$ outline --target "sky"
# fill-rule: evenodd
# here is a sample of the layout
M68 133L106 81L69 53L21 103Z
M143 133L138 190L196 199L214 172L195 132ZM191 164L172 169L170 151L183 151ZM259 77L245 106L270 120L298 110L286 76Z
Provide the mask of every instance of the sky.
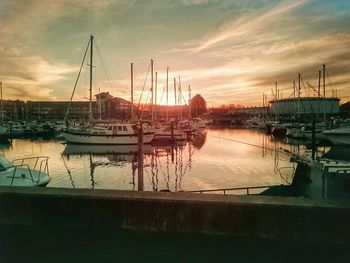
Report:
M272 92L276 81L282 98L293 96L293 81L298 79L298 72L302 77L302 96L316 96L310 85L317 90L319 70L326 64L326 92L329 97L334 89L344 102L350 99L350 0L331 1L327 0L102 0L0 0L0 80L3 84L3 98L26 100L69 100L75 83L90 34L94 35L96 44L93 75L94 94L103 91L130 100L130 63L134 64L135 102L139 101L143 89L142 102L146 101L151 85L149 67L152 58L158 75L157 88L157 102L165 105L166 70L169 66L169 102L174 104L173 85L175 77L177 85L181 84L184 100L188 98L188 86L191 85L192 95L201 94L211 107L226 104L240 104L246 106L261 106L263 94L267 94L269 99L273 98ZM89 74L86 60L73 100L86 100L88 96Z

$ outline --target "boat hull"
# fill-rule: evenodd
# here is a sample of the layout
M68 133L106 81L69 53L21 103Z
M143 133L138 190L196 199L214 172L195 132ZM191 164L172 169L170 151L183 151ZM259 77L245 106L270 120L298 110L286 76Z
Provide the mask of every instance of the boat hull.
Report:
M3 186L12 186L35 187L44 187L51 181L51 177L46 173L31 169L30 170L26 168L11 168L7 170L0 172L0 185Z
M154 140L158 141L163 140L175 140L177 141L186 140L187 138L186 134L182 133L174 133L172 137L170 132L167 133L155 133Z
M331 134L325 133L326 138L331 141L334 145L350 145L350 134Z
M75 144L87 144L110 145L127 145L138 144L138 134L130 135L99 135L79 133L64 131L62 134L65 139L68 143ZM150 144L153 139L155 133L149 132L151 133L144 133L143 138L143 144Z
M350 145L350 128L338 128L340 129L328 130L323 132L323 133L327 139L331 141L334 145Z

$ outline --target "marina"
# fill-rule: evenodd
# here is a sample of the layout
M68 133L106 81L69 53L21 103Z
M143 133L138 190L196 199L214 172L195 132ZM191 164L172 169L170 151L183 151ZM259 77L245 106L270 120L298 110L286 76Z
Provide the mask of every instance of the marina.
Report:
M0 4L0 248L0 262L268 262L346 262L349 257L350 231L350 74L350 20L348 14L350 5L347 1L293 0L239 1L212 0L150 1L65 1L38 1L2 0Z
M289 138L277 138L257 130L211 127L194 133L190 140L179 141L174 144L156 142L144 145L143 150L144 155L143 166L143 185L139 185L138 145L91 145L67 144L64 140L52 138L46 140L41 138L29 139L14 139L11 144L1 146L2 154L11 160L20 154L24 157L47 155L50 159L50 175L52 179L46 187L53 188L75 188L129 190L133 191L206 192L221 194L247 194L247 188L251 188L249 194L258 194L271 187L282 185L288 186L292 184L298 162L290 162L296 155L311 159L311 149L306 146L303 140L296 141ZM339 148L328 145L317 148L317 158L326 158L331 161L335 162L343 160L343 166L350 167L346 160L349 153L345 147L342 152L332 159L332 153ZM343 188L340 184L339 191Z

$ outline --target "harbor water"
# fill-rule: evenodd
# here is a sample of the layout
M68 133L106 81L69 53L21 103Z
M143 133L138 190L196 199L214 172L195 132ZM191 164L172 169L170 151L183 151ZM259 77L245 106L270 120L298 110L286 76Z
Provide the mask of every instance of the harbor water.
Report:
M1 145L1 154L11 161L19 157L48 156L51 181L47 187L103 189L158 191L185 191L219 189L287 184L291 182L296 165L290 162L290 155L286 152L305 152L305 147L297 143L284 140L276 140L271 136L255 130L224 128L210 128L196 133L191 140L185 141L174 146L166 145L144 145L144 174L143 183L138 181L137 146L120 146L66 145L62 139L45 139L41 138L29 139L14 139L10 145ZM243 192L234 190L232 194L239 194Z

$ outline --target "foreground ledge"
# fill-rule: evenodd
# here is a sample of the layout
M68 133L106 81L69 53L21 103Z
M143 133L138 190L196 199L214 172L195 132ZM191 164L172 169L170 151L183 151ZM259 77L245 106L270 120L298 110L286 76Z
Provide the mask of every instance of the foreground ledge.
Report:
M302 240L338 243L350 242L350 203L345 201L313 200L303 198L285 197L218 195L181 193L169 193L103 190L52 188L0 187L0 225L4 227L17 225L33 227L45 226L47 228L63 227L98 228L113 231L128 229L140 231L150 231L176 233L198 233L290 240Z

